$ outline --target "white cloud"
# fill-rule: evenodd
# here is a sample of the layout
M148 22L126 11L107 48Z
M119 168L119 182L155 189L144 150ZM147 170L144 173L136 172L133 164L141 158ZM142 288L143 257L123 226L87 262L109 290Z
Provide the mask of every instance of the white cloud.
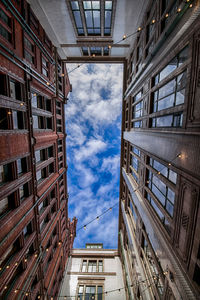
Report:
M100 172L104 171L112 173L114 176L118 170L119 172L119 168L120 158L119 154L118 154L114 156L110 156L103 159L103 162L100 170L102 171Z
M119 163L120 153L116 154L116 149L120 152L120 133L118 134L116 129L112 134L111 130L114 125L117 130L121 125L119 121L121 113L122 91L122 65L116 64L89 64L91 65L84 64L80 68L69 74L73 89L65 109L66 125L68 135L67 142L69 167L68 172L69 210L71 217L75 215L78 219L77 229L89 222L98 215L114 204L118 202L119 178ZM118 233L118 208L117 207L102 217L99 222L95 221L88 226L86 231L83 229L77 232L77 237L75 241L74 247L84 247L86 242L103 242L108 247L117 248ZM69 69L73 69L75 65L70 64ZM115 155L112 154L114 150Z
M101 152L106 149L106 143L100 140L94 139L90 139L85 145L79 148L74 151L75 156L75 160L78 161L83 161L89 158L92 159L93 159L93 156Z

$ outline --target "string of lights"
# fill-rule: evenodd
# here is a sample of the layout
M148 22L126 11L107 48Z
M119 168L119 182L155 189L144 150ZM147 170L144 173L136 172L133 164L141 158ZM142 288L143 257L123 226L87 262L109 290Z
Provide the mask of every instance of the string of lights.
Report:
M119 44L124 41L137 34L145 30L145 27L138 27L138 29L132 33L130 34L124 34L122 38L119 40L113 43L108 45L109 50L110 49L115 45ZM180 13L182 10L181 6L179 6L176 11L175 14L170 14L169 12L165 14L165 19L172 17L173 15L180 14ZM194 0L188 0L181 2L187 4L189 8L192 8L193 6L192 1ZM81 63L83 64L78 64L78 66L69 71L68 74L69 74L76 70L86 63ZM152 24L159 23L161 20L161 18L157 19L157 21L154 17L150 23ZM91 57L96 57L96 55L94 54L92 54Z
M116 291L120 292L125 289L131 287L131 288L139 286L141 284L146 284L146 283L151 281L151 279L156 280L158 280L159 276L162 274L166 276L168 273L168 269L167 269L162 272L155 274L144 280L137 281L135 284L133 284L110 290L101 292L102 293L92 293L90 300L94 300L96 295L98 296L99 294L102 295L104 294L105 295L116 292ZM26 291L22 289L15 289L14 293L17 294L18 292L22 292L25 296L33 295L36 293L31 291ZM62 296L57 296L57 298L66 300L68 298L74 298L78 297L78 299L80 299L79 296L75 295L70 296L68 295L64 295ZM51 300L54 300L54 297L46 293L47 294L42 294L41 292L37 297L37 299L41 299L42 296L46 297L46 296L50 297ZM146 289L150 287L151 285L155 283L154 280L151 284L146 287ZM9 287L5 286L4 289L6 289Z

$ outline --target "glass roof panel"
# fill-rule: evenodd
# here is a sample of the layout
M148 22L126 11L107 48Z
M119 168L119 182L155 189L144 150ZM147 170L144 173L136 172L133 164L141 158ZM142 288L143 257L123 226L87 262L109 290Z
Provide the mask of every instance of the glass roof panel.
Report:
M100 27L100 11L93 11L94 23L94 27Z
M111 13L113 12L109 11L105 11L105 27L111 27Z
M92 8L95 9L100 9L100 5L99 1L92 1Z
M91 9L91 1L83 1L84 10L85 9Z
M105 9L112 9L112 1L105 1Z
M81 18L80 11L73 11L74 16L77 28L78 27L83 27Z
M92 12L93 11L88 10L90 11L85 11L86 23L87 27L93 27Z
M76 9L74 10L79 9L79 6L78 1L71 1L71 3L72 9Z

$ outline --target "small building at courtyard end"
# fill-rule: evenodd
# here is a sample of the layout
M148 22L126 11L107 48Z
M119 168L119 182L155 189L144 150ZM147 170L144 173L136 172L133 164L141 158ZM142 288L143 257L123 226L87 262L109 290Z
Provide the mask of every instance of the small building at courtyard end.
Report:
M125 288L124 283L121 261L117 250L103 249L103 244L86 244L86 249L73 249L66 269L65 275L62 282L60 294L59 295L60 299L66 299L89 300L126 300Z
M200 30L200 10L199 1L149 1L149 4L140 21L138 33L130 50L125 69L125 80L123 106L121 166L119 237L119 249L125 267L126 283L129 288L129 299L200 299L200 161Z
M66 70L57 50L54 46L26 1L1 1L0 6L0 139L0 268L0 299L4 300L25 299L56 299L63 273L72 247L76 229L76 218L71 223L68 217L68 200L66 180L65 130L64 107L70 89L70 85Z

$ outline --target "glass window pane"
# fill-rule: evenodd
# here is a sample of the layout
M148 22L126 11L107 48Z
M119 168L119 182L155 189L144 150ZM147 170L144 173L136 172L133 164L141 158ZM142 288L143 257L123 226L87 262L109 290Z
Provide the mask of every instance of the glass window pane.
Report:
M112 1L105 1L105 9L112 9Z
M158 127L170 127L172 126L173 116L174 115L167 115L169 116L165 116L156 118L156 122L157 120L156 125Z
M166 185L157 177L153 175L153 180L152 181L165 196L166 194Z
M79 9L78 1L71 1L72 10L73 9Z
M185 89L182 90L176 93L176 105L183 104L184 103L185 93Z
M160 209L159 209L157 205L152 199L151 197L151 204L152 206L155 210L161 220L164 220L164 216Z
M84 10L85 9L91 9L91 1L83 1Z
M94 23L94 27L100 27L100 11L94 11L93 13Z
M22 166L21 159L18 159L17 162L17 172L18 174L22 173Z
M92 1L92 8L95 9L100 9L100 2L98 1Z
M164 86L163 87L159 89L159 98L162 98L174 92L175 88L175 79L172 80Z
M105 29L104 30L104 34L106 35L110 35L111 34L111 30L107 28Z
M170 201L174 204L175 196L175 194L169 187L168 190L167 196Z
M168 107L173 107L174 103L174 97L175 95L173 94L167 97L162 99L163 100L158 101L158 104L157 111L159 111L163 109L170 108Z
M111 11L105 11L105 27L111 27Z
M178 66L182 65L182 63L183 63L187 60L188 56L188 53L189 47L187 46L179 53L178 58Z
M78 27L82 27L82 22L81 18L80 11L73 11L74 16L77 28Z
M186 71L184 72L177 77L177 91L179 91L183 89L185 87L186 83L186 77L187 79Z
M152 185L152 191L162 205L165 206L165 196L159 191L155 185Z
M177 174L171 170L169 170L169 180L173 182L175 184L176 184L177 178Z
M12 111L13 121L13 127L14 129L18 129L18 124L17 111Z
M167 200L166 209L171 216L173 217L173 214L174 206L168 201Z
M175 70L177 67L177 58L175 57L160 73L160 81L162 80Z
M92 11L85 11L85 14L87 27L93 27L92 15Z

